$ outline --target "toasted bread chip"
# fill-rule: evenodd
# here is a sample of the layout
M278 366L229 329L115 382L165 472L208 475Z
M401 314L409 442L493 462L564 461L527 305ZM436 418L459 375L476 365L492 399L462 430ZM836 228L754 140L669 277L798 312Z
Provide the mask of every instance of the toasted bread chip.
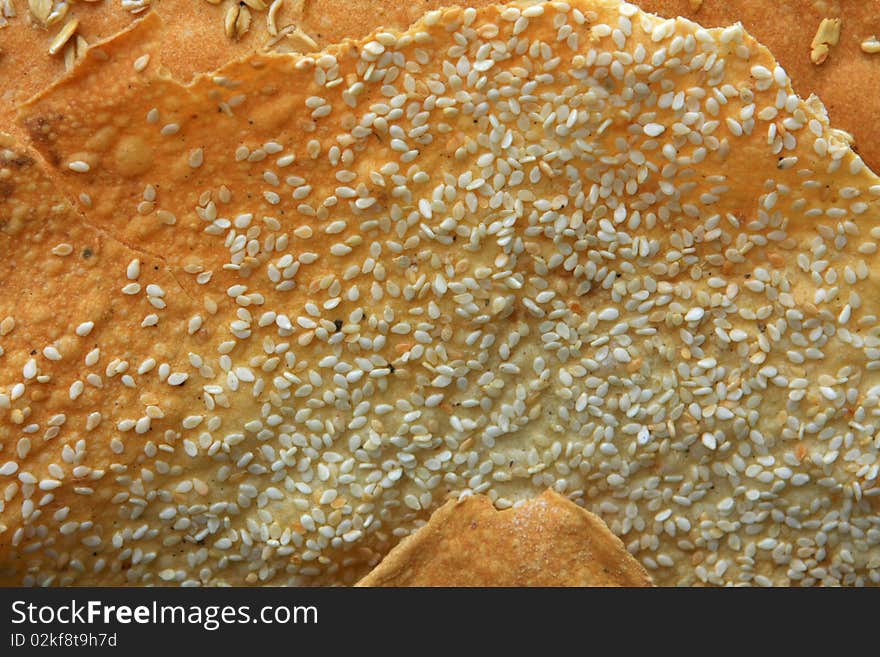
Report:
M413 587L608 586L637 587L652 586L650 578L644 569L625 549L620 539L613 535L601 519L549 489L540 496L513 509L498 511L486 496L472 496L460 501L450 501L435 511L428 523L398 544L357 586Z

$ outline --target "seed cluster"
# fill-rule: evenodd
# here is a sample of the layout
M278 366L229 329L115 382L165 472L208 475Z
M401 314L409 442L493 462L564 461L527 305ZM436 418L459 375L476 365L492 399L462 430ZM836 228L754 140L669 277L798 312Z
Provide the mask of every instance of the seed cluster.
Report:
M139 249L110 272L117 304L131 303L132 333L174 331L173 349L136 337L132 346L91 344L76 364L58 344L32 344L37 353L0 361L0 485L7 479L0 534L21 557L15 572L26 584L105 582L207 584L350 582L451 495L487 494L503 509L551 487L600 515L660 584L868 584L880 582L879 462L880 342L875 294L880 182L829 124L820 103L796 98L785 73L739 26L710 31L683 19L662 20L616 0L573 1L431 12L404 34L384 32L307 57L254 55L186 88L131 67L150 40L129 38L24 110L36 147L47 150L91 227ZM107 315L80 317L66 329L85 342L93 330L119 335ZM40 386L64 390L77 410L53 421L52 396L33 401ZM158 260L173 282L163 287L144 261ZM18 332L14 311L0 326L0 337ZM46 441L42 460L27 457L35 442ZM128 403L111 403L126 386L134 392Z

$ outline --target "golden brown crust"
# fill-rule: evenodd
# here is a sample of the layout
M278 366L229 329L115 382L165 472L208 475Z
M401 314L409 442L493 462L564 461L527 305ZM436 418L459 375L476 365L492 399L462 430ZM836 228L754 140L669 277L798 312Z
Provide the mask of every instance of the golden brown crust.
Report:
M653 586L645 569L625 550L623 544L598 517L551 490L547 490L542 495L515 508L498 511L486 496L476 496L450 501L435 511L428 523L396 546L357 586L411 587L560 586L611 586L634 587Z
M315 39L322 48L344 38L361 38L381 27L400 30L406 28L427 12L438 8L455 6L480 8L492 4L503 4L505 0L421 0L413 0L409 2L395 2L391 0L306 0L302 6L302 29Z

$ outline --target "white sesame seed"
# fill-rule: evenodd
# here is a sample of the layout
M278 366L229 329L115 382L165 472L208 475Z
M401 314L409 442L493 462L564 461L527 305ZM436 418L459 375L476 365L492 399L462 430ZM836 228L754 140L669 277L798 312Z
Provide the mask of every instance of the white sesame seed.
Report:
M130 280L134 281L139 277L140 273L140 261L137 259L133 259L127 267L126 272L126 277Z
M22 375L26 380L35 378L37 374L37 366L35 358L30 358L25 364L22 370Z
M689 322L698 322L702 320L705 314L704 308L696 307L690 309L685 316L685 320Z
M150 59L150 54L144 54L135 59L133 63L133 67L136 72L143 72L147 67L149 63Z
M197 148L190 151L188 158L188 165L192 168L197 168L201 167L204 161L204 152L202 148Z

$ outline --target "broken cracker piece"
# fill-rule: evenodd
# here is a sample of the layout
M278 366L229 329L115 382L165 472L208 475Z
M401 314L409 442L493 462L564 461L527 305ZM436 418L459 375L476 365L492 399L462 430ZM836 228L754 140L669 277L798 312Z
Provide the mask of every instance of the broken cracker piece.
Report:
M813 39L811 45L811 60L815 65L820 65L826 60L830 53L830 47L838 45L841 27L841 19L837 18L824 18L821 22Z
M621 540L612 533L601 519L551 489L515 508L498 511L486 496L473 496L448 502L434 512L427 524L398 544L357 586L364 587L421 587L606 586L639 587L652 586L651 580L644 568L626 550Z

